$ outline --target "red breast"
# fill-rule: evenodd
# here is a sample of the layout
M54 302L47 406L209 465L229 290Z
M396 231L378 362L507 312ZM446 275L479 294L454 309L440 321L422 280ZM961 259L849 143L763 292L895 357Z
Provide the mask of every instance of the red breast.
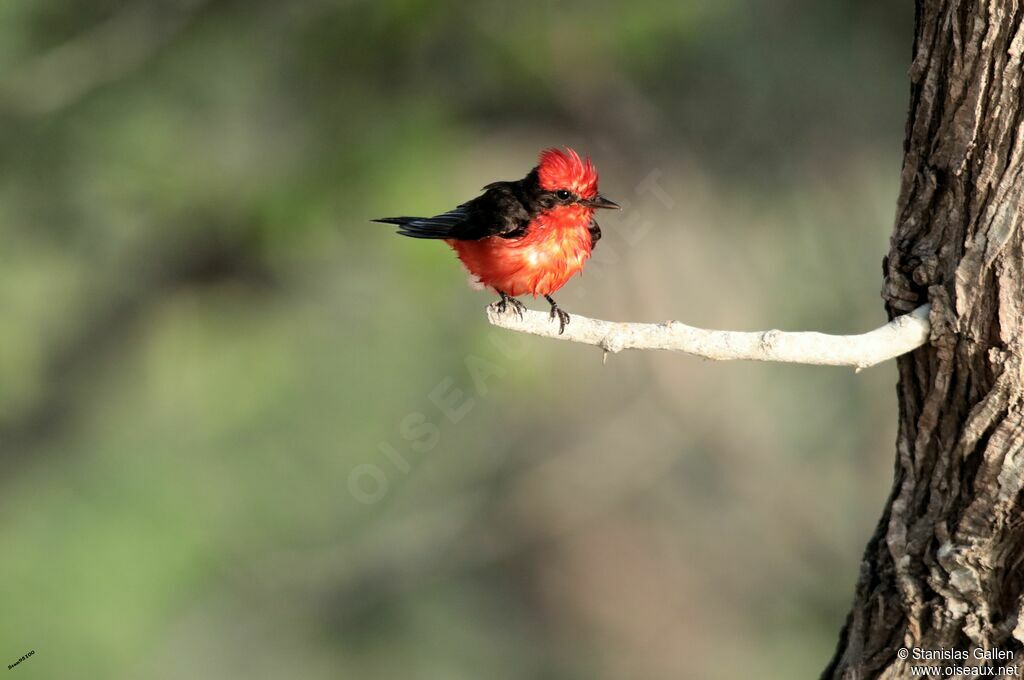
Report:
M483 284L514 297L525 294L537 295L550 295L561 288L570 278L582 270L585 262L591 255L591 239L588 229L594 210L577 204L556 207L537 216L521 237L509 239L494 236L474 241L452 240L447 241L469 272Z

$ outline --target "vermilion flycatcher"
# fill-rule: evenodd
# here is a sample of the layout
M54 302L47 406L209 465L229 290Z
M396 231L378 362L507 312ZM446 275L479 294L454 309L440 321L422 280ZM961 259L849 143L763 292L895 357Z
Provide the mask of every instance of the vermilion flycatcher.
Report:
M542 150L538 165L522 180L494 182L485 186L483 194L445 213L432 217L389 217L373 221L398 225L398 233L413 238L445 240L455 251L467 270L482 284L494 290L501 297L496 308L503 313L510 306L520 315L526 306L514 298L524 294L543 295L551 305L551 319L558 318L560 335L571 318L550 296L582 269L602 233L593 216L596 208L616 208L620 206L598 194L598 174L589 158L584 160L571 148Z

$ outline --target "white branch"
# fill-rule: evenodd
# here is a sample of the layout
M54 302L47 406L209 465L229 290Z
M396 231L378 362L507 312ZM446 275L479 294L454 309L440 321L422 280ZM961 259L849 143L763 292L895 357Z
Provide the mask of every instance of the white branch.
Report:
M776 330L757 332L720 331L697 328L675 321L659 323L619 323L593 319L573 314L563 334L559 335L558 323L546 313L528 310L520 317L511 308L500 314L493 305L487 308L487 317L493 325L510 330L551 338L598 346L607 352L616 353L625 349L654 349L679 351L714 360L758 360L820 365L856 366L859 370L915 350L927 342L930 334L929 312L930 306L926 304L872 331L857 335L831 335L814 332L787 332Z

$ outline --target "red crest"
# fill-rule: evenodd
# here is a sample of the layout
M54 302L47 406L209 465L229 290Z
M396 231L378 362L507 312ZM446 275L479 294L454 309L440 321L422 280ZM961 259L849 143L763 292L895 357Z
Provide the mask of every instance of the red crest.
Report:
M584 198L591 198L597 194L598 174L589 158L583 159L571 148L567 147L563 150L555 148L550 148L540 152L538 171L540 186L546 191L553 191L559 189L567 189Z

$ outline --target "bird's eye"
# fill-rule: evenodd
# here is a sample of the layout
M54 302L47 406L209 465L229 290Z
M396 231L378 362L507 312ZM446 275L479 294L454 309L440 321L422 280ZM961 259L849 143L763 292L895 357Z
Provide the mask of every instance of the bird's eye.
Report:
M571 193L567 190L563 189L557 191L556 194L557 198L564 201L569 199L571 197Z

